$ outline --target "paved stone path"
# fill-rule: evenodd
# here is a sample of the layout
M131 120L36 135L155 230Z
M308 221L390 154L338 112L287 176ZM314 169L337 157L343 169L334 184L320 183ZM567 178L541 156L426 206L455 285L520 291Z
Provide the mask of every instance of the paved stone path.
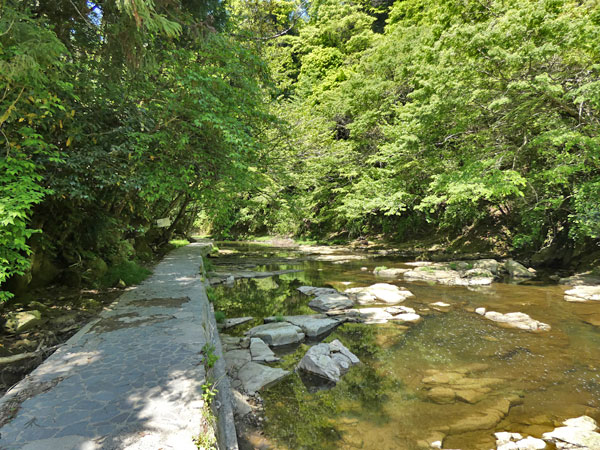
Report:
M205 329L210 322L206 320L210 310L199 271L205 244L199 243L177 249L168 255L155 269L153 276L137 287L128 289L111 309L102 313L101 318L87 325L2 399L0 405L3 410L12 409L14 417L0 428L0 449L84 450L101 449L196 449L192 438L198 434L202 420L202 385L206 377L200 351L213 331Z

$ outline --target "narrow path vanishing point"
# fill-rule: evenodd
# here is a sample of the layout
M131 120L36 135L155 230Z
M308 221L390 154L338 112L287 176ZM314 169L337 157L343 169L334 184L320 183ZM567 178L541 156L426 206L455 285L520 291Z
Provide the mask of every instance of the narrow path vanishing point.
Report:
M196 449L193 439L198 433L202 419L202 386L206 375L201 354L202 347L212 339L210 308L199 272L207 244L197 243L173 251L157 265L152 276L140 285L125 292L111 309L104 311L99 318L87 325L0 400L1 417L0 449L88 450L101 449Z

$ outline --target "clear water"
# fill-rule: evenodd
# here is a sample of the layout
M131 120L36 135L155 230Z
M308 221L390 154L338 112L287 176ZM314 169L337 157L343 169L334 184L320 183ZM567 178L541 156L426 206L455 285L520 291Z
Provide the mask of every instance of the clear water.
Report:
M295 290L302 285L334 287L341 291L350 287L386 282L406 287L416 295L403 303L425 316L423 322L407 327L396 324L374 325L344 325L333 332L362 360L333 389L317 391L296 373L262 392L266 416L265 435L273 448L308 449L419 449L427 442L444 438L444 448L481 450L495 448L493 432L510 431L539 437L565 419L587 414L600 422L600 305L569 303L563 300L565 287L541 283L515 284L495 283L490 287L473 289L378 278L372 274L375 266L406 267L404 261L365 255L363 260L337 261L315 261L316 256L268 247L220 243L218 247L236 252L213 261L217 269L225 270L233 264L260 265L252 270L300 269L300 272L261 279L239 280L232 288L216 287L216 308L225 311L228 317L252 315L256 320L235 334L261 322L264 316L315 313L306 306L311 299ZM468 371L469 367L478 367L465 376L475 380L495 379L488 392L475 404L458 401L448 404L437 404L428 399L428 387L422 380L434 372ZM475 314L472 310L481 306L500 312L520 311L552 326L552 331L539 334L503 328ZM518 399L503 419L487 428L468 431L456 430L456 424L483 416L503 399L511 396ZM292 369L306 351L305 345L288 354L279 365ZM452 304L448 312L436 311L430 304L440 301Z

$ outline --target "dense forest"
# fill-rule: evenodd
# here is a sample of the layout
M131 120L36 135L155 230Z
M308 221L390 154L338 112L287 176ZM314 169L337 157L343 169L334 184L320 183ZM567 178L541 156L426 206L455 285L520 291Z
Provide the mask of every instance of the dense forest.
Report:
M600 230L600 6L596 0L358 0L349 2L282 0L3 0L0 8L0 301L23 288L55 281L75 285L93 282L111 266L149 259L175 236L200 228L223 237L275 234L349 239L379 235L395 241L435 235L447 237L479 236L492 247L532 254L537 252L598 251ZM166 218L169 226L158 228L155 221Z

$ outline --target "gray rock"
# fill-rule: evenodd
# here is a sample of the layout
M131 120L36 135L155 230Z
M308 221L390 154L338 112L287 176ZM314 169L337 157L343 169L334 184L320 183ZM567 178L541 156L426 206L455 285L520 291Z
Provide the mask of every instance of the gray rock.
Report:
M233 405L235 413L239 417L243 417L251 412L252 412L252 407L248 402L246 397L236 389L232 389L233 399Z
M400 268L386 268L384 269L378 269L380 270L375 269L373 273L377 276L381 277L390 278L396 278L398 277L409 270L410 269Z
M360 360L351 352L337 339L336 339L329 343L330 352L335 353L339 353L347 357L353 365L360 363Z
M588 272L572 275L574 276L559 279L559 283L561 284L573 286L588 285L600 285L600 274L593 271L588 271Z
M493 259L480 259L482 260L478 260L473 263L473 268L478 269L482 269L486 270L490 272L494 275L498 275L499 265L498 261L497 261Z
M359 362L358 358L353 354L339 341L335 340L331 344L321 343L310 348L299 363L297 368L329 380L334 382L338 382L341 376L353 365Z
M320 312L324 312L334 310L339 310L351 308L353 306L354 302L344 295L337 293L335 294L326 294L320 295L315 298L309 302L308 306L311 308Z
M597 426L596 422L591 418L587 416L580 416L582 417L567 420L563 423L564 427L559 427L550 432L544 433L542 439L553 444L560 450L564 449L590 450L595 450L600 449L600 433L596 433Z
M225 353L224 355L227 371L231 373L238 371L242 367L251 360L251 353L247 350L232 350Z
M307 337L317 337L331 330L336 327L341 323L340 320L332 319L322 315L299 315L295 316L283 316L283 320L301 328ZM265 318L265 322L271 322L276 319L273 317Z
M264 362L274 362L279 360L272 351L269 347L263 340L259 338L253 337L250 343L250 350L251 356L253 361Z
M222 324L218 324L218 326L222 327L224 329L232 328L232 327L246 323L254 319L252 318L254 317L242 317L240 318L235 318L225 319L225 320Z
M526 267L512 259L508 259L505 263L504 267L511 277L516 278L532 278L536 275L529 271Z
M520 312L513 312L504 314L494 311L488 311L483 315L486 319L503 324L508 327L520 329L528 331L548 331L551 329L550 325L538 321L533 319L527 314Z
M571 289L566 291L564 298L566 301L573 302L600 301L600 285L594 286L579 285Z
M10 314L7 319L5 326L6 329L13 332L20 333L31 329L42 323L43 321L41 312L37 310L32 310L30 311L24 311Z
M350 288L346 290L345 293L355 298L358 303L363 304L378 302L393 304L401 303L402 302L413 295L410 291L404 288L401 289L395 285L384 283L377 283L367 287Z
M251 337L256 337L260 338L269 345L273 346L277 346L291 344L301 342L305 336L301 328L286 322L275 322L258 326L248 330L245 334Z
M297 290L306 295L312 295L317 296L329 294L335 294L339 292L336 289L330 288L317 287L307 286L300 286Z
M249 394L252 395L264 387L272 384L291 373L279 368L273 368L253 362L248 362L238 371L238 378L241 382L244 390Z

